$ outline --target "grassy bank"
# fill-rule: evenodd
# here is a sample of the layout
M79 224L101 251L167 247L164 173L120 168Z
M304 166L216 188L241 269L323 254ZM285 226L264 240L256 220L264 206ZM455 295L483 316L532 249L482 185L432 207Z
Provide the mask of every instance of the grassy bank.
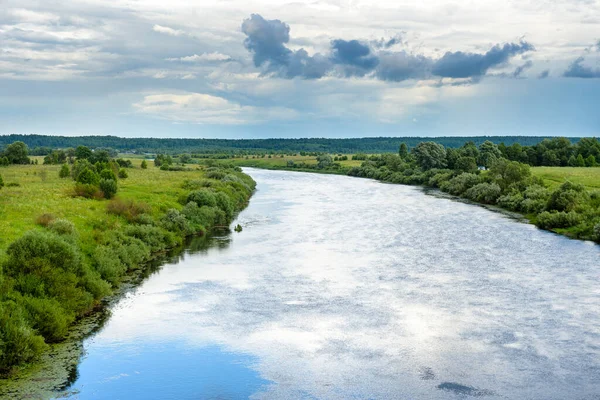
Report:
M5 186L0 191L0 374L9 375L17 368L35 361L47 348L48 343L60 342L68 335L70 326L77 320L93 311L104 297L115 291L127 275L142 267L156 255L181 244L186 236L202 235L216 226L227 226L238 211L245 207L255 185L254 181L235 167L219 167L185 166L182 171L162 170L151 166L141 169L141 160L133 160L133 167L127 169L127 177L119 180L117 197L110 200L89 199L75 196L73 179L59 177L60 165L16 165L0 168Z

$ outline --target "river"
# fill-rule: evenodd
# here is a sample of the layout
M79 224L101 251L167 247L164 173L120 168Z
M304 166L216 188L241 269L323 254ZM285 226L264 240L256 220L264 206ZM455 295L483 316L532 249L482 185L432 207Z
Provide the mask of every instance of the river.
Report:
M244 231L211 238L207 246L189 249L174 262L166 264L113 306L110 317L99 332L87 339L75 381L62 396L74 399L280 399L314 398L331 399L447 399L477 397L517 399L599 399L600 393L600 246L555 235L479 206L428 195L419 188L341 176L245 169L258 183L256 194L234 224L241 224Z

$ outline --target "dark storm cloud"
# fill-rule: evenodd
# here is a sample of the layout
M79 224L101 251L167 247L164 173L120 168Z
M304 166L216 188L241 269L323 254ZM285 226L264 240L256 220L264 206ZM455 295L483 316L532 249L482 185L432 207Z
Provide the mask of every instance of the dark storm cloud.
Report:
M252 14L250 18L245 20L242 25L242 31L247 37L244 42L245 47L252 53L255 66L263 68L265 72L286 78L301 77L308 79L317 79L327 75L335 75L348 77L370 75L386 81L401 81L411 79L424 79L433 77L470 78L474 81L484 75L491 68L504 65L513 57L535 49L532 45L524 41L495 46L485 53L448 52L438 59L401 51L388 51L391 46L402 43L401 36L396 36L388 40L383 39L370 43L354 40L335 39L331 43L331 52L327 55L317 53L312 57L303 49L293 51L286 46L290 39L290 26L279 20L267 20L257 14ZM511 76L518 77L526 69L533 65L528 61L516 69Z
M373 69L379 62L378 58L372 55L370 49L367 45L355 40L346 41L341 39L336 39L331 43L332 51L332 59L335 63L353 66L369 70Z
M466 78L484 75L488 69L505 64L513 56L529 51L534 51L534 46L522 40L519 44L511 43L507 43L502 46L496 45L486 53L482 54L466 52L448 52L434 63L432 69L432 73L437 76L453 78Z
M567 70L563 74L564 77L583 78L600 78L600 69L595 69L583 65L584 57L579 57L568 66Z
M419 55L410 54L404 51L397 52L380 52L380 61L375 74L377 78L386 81L401 81L411 79L423 79L428 77L430 73L432 62L430 58Z
M289 42L290 26L279 20L267 20L257 14L252 14L250 18L243 21L242 26L242 31L247 37L244 42L245 47L252 53L255 66L260 67L266 67L267 71L287 78L302 77L309 79L316 79L325 75L331 68L331 63L329 59L319 54L311 57L304 49L293 51L284 45Z

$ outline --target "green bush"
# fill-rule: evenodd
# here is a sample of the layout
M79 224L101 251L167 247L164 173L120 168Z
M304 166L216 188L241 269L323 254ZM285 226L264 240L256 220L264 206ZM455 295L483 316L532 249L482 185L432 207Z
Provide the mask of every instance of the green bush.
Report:
M96 185L88 184L76 183L74 189L74 195L80 197L100 199L104 197L102 192Z
M63 219L56 219L48 224L48 228L52 231L60 235L70 235L76 233L75 227L73 223L67 220Z
M117 192L118 188L116 180L110 179L101 179L99 183L99 187L102 192L104 196L104 198L109 199L113 198L114 196Z
M568 212L561 211L559 212L555 211L551 212L545 211L537 215L536 225L544 229L563 228L567 228L572 227L582 222L582 216L574 211Z
M23 299L24 306L27 311L27 318L34 329L44 337L47 342L58 342L66 336L69 327L75 319L74 313L68 313L62 308L60 303L56 299L38 298L26 296Z
M210 190L206 189L199 189L188 194L186 203L195 202L199 207L206 206L213 207L217 205L216 198L214 192Z
M8 372L12 366L31 361L42 353L46 346L42 337L36 333L26 320L22 309L13 301L0 302L0 372Z
M141 163L141 169L147 169L148 165L146 160L143 160Z
M218 192L215 196L216 202L217 207L222 210L225 214L228 220L232 220L235 210L235 208L229 196L222 192Z
M501 194L501 190L500 186L496 183L480 183L465 191L464 196L472 200L483 203L490 204L494 204Z
M190 224L185 217L185 215L182 215L178 210L174 209L169 209L166 213L161 219L160 223L163 228L169 231L174 232L181 233L185 235L188 235L194 232Z
M143 202L137 202L130 200L112 199L107 205L107 213L120 216L124 218L130 222L136 222L141 215L151 213L151 207L147 204Z
M518 211L521 209L521 205L524 199L523 194L518 191L514 191L499 197L497 200L497 204L501 207L513 211Z
M582 205L587 202L590 198L589 194L583 185L573 183L566 181L558 188L552 192L546 206L548 210L565 211L570 211L576 208L577 206Z
M119 171L118 176L120 179L124 179L128 178L128 173L125 168L121 168Z
M100 178L103 179L112 180L116 181L117 179L117 178L114 172L110 169L103 169L100 173Z
M82 184L93 185L98 185L98 184L100 180L100 176L94 171L90 168L85 167L77 176L76 181L77 182Z
M59 177L62 178L66 178L70 176L70 170L68 165L67 164L63 164L59 172Z
M470 173L461 173L461 174L441 184L440 188L444 191L454 195L460 195L467 191L470 188L481 182L480 176Z

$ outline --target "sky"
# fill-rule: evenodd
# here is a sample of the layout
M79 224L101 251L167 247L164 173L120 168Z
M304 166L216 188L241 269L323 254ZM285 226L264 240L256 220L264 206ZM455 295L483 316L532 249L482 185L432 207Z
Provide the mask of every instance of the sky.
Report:
M523 135L600 136L600 0L502 0L454 1L354 0L193 0L78 0L0 0L0 134L25 133L68 135L94 135L229 138Z

